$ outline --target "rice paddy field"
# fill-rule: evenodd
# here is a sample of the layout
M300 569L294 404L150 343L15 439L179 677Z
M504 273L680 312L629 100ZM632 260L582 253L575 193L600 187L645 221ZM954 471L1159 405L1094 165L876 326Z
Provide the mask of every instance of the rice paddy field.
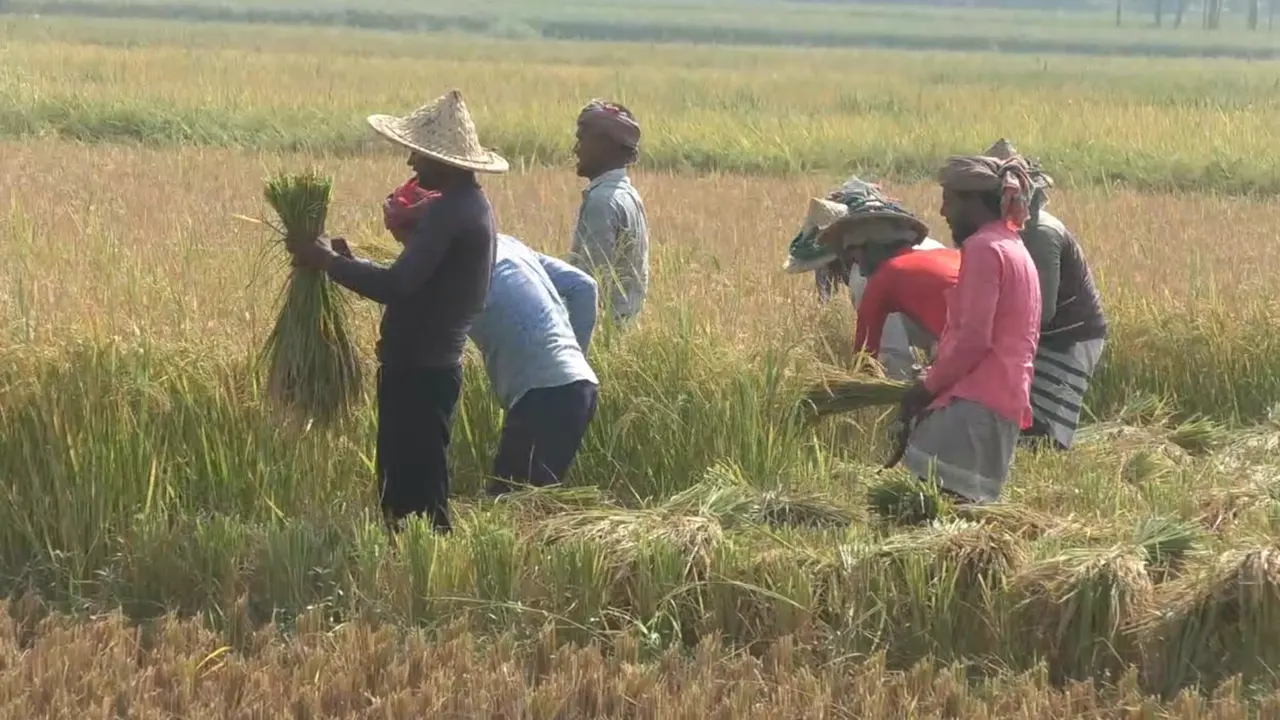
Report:
M567 42L293 27L0 16L0 595L0 717L777 718L1280 718L1279 426L1280 309L1275 302L1280 64L1264 61ZM577 109L594 95L622 99L639 115L647 138L635 181L644 196L653 238L652 288L639 324L625 332L600 327L590 357L602 380L600 411L565 488L480 499L501 416L476 357L469 357L452 447L455 533L441 539L419 524L389 541L376 519L371 398L348 424L329 431L282 426L269 411L252 363L273 323L286 266L262 253L272 237L236 215L264 216L263 181L273 173L315 167L334 177L329 227L374 257L390 254L376 208L407 174L403 157L364 129L364 114L406 111L459 87L486 142L513 160L511 175L484 179L503 230L555 255L565 253L582 188L568 161ZM811 277L783 275L780 266L808 202L855 171L881 181L947 239L930 170L950 153L980 151L1001 135L1042 162L1059 183L1049 206L1081 239L1103 294L1111 333L1077 448L1059 455L1019 450L1002 504L966 511L908 493L904 470L884 471L886 418L871 410L806 426L793 408L818 367L849 365L853 317L846 299L819 306ZM378 308L357 299L353 321L370 370Z

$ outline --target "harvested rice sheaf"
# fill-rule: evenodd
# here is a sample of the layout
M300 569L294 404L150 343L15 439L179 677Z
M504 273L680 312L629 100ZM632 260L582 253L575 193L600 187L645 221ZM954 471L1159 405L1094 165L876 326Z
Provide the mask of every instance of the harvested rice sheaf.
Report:
M852 412L863 409L900 404L911 385L905 382L871 376L855 376L821 381L811 386L802 400L802 407L806 418L812 422L829 415Z
M348 329L346 299L324 272L308 267L292 267L275 324L263 348L263 358L266 364L266 391L268 399L276 408L301 421L327 426L347 415L358 403L362 389L362 367L355 342ZM266 185L265 198L279 216L285 234L316 239L324 232L332 185L327 178L310 173L274 177Z
M1035 564L1013 579L1012 594L1016 601L1014 620L1019 649L1047 662L1052 677L1057 681L1069 679L1104 678L1120 673L1135 661L1137 645L1129 629L1152 606L1154 587L1145 567L1144 558L1137 548L1127 545L1108 548L1074 549Z
M1168 696L1189 684L1210 683L1239 674L1248 683L1258 679L1274 680L1274 668L1280 665L1280 547L1268 546L1227 551L1199 572L1169 583L1162 589L1160 606L1147 614L1137 626L1160 656L1158 685Z
M874 514L898 524L910 526L934 521L949 503L942 495L935 484L920 481L914 477L891 476L871 487L868 491L868 507Z
M1200 534L1189 524L1172 518L1162 517L1151 517L1143 520L1135 529L1133 537L1134 544L1141 550L1149 570L1160 570L1162 575L1169 572L1176 572L1190 555L1196 551L1200 542Z

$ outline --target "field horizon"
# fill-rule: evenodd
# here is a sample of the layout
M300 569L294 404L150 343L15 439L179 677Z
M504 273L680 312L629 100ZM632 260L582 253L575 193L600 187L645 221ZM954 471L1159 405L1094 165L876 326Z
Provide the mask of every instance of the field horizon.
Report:
M372 33L356 30L6 17L0 20L0 209L0 598L0 717L591 717L988 717L1245 718L1278 713L1280 522L1280 308L1273 296L1279 179L1272 131L1280 63L1046 56L1010 63L1001 54L727 47L625 44ZM440 539L419 524L390 540L375 521L373 399L333 430L284 426L265 401L255 357L274 319L285 267L267 231L236 216L267 217L262 184L271 174L316 168L335 182L329 228L374 258L395 256L377 216L378 201L408 174L403 157L362 125L368 112L406 112L455 86L463 91L483 139L512 159L510 175L481 178L503 231L555 256L566 253L583 183L568 167L573 117L589 97L611 95L633 106L645 127L644 156L632 176L644 198L654 246L650 299L633 329L599 328L589 357L601 380L600 410L564 488L482 498L502 414L470 347L452 445L454 535ZM950 152L977 152L1004 135L1058 180L1048 208L1079 237L1102 293L1110 334L1077 447L1063 454L1019 450L1001 503L973 510L914 495L907 472L879 468L888 453L884 412L865 411L807 426L795 409L804 385L825 368L852 368L853 313L846 296L819 306L811 277L781 271L807 204L855 171L880 182L949 243L931 173ZM370 370L378 307L354 297L350 321Z

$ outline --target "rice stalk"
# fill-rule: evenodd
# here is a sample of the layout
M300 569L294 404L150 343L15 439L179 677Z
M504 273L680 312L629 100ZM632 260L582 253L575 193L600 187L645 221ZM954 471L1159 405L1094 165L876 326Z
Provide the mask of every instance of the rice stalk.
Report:
M348 328L346 299L324 272L308 267L291 267L276 320L261 353L267 369L266 396L271 404L296 420L326 426L348 415L359 402L363 384L363 369L354 339ZM267 202L277 212L286 235L317 239L324 232L332 186L328 179L313 173L278 176L269 180L264 193Z
M1103 549L1086 548L1074 549L1035 564L1014 578L1011 590L1016 602L1014 613L1016 652L1033 652L1029 662L1046 661L1052 677L1059 682L1069 679L1105 678L1117 675L1136 660L1136 645L1128 629L1152 606L1154 586L1146 571L1142 555L1134 548L1122 545Z

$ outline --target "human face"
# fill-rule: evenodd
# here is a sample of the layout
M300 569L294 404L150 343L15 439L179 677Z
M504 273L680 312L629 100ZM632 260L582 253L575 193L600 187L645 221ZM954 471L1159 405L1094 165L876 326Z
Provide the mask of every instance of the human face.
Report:
M948 188L944 188L940 213L945 220L951 232L953 243L958 247L978 230L986 220L985 211L977 197L972 194L960 193ZM982 213L977 212L981 209Z
M446 180L452 171L450 167L417 152L411 152L406 164L413 169L417 177L417 185L424 190L441 190L447 184Z
M576 142L574 148L574 154L576 158L576 173L579 177L590 179L597 177L611 169L611 165L615 163L615 157L618 153L617 145L604 134L594 130L579 125L576 134Z

